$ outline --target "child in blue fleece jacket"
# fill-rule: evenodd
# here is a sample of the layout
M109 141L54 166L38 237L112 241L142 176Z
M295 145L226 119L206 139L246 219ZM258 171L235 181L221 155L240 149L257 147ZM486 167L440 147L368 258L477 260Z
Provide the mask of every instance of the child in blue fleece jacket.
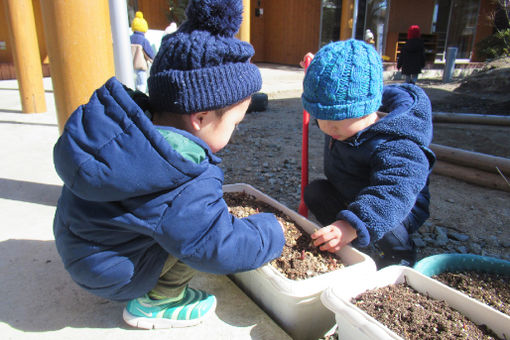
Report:
M281 225L273 214L263 213L240 219L232 217L223 198L223 174L218 165L220 159L213 154L226 146L235 128L244 117L252 94L260 90L262 80L258 68L249 62L255 51L251 45L234 37L240 26L243 8L241 0L191 0L187 9L187 19L174 34L166 35L155 58L148 83L149 96L127 89L113 77L94 93L88 103L78 108L70 117L54 149L55 167L64 184L55 215L54 230L56 246L66 268L75 282L92 293L112 300L129 301L123 313L124 320L131 326L143 328L169 328L195 325L214 312L216 304L215 296L187 286L196 271L223 274L252 270L280 256L285 241Z
M380 252L375 260L379 268L392 264L413 265L416 259L415 245L409 235L417 230L429 216L429 201L428 178L435 159L434 154L428 147L432 139L432 125L430 101L422 89L411 84L383 86L381 59L373 47L363 42L352 40L333 42L323 47L312 60L304 78L302 100L304 107L317 121L319 127L326 135L324 154L324 170L326 179L315 180L305 188L304 197L306 205L324 227L312 234L314 244L324 250L334 252L349 243L356 247L374 246Z

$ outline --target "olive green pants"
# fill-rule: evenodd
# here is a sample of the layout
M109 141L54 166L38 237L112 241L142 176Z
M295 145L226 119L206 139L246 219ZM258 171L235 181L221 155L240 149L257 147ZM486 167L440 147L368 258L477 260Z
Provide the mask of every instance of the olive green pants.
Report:
M159 279L156 285L148 294L150 298L155 299L180 298L184 295L185 288L196 272L194 269L183 263L177 258L169 255L164 265Z

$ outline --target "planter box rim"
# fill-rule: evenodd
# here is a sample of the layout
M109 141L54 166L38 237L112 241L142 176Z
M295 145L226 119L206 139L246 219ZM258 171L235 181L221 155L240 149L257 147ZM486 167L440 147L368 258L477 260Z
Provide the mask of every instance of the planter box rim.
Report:
M417 271L429 277L440 274L444 272L463 271L473 271L489 273L497 273L506 275L510 275L510 261L508 261L492 257L472 254L444 253L446 254L439 254L426 257L416 263L413 268Z

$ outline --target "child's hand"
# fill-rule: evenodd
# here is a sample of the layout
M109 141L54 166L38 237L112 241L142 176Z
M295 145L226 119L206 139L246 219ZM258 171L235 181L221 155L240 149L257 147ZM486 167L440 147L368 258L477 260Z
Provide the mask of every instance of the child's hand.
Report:
M357 237L356 230L347 222L342 220L338 220L327 226L320 229L311 235L311 237L314 241L314 245L319 247L319 249L324 251L335 252L339 250L344 246L349 243Z

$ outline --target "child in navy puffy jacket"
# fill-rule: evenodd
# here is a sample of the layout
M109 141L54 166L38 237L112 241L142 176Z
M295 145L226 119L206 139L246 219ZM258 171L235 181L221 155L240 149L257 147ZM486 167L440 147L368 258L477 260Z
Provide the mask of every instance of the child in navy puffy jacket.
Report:
M318 220L325 226L312 235L315 243L321 249L333 252L350 243L356 247L365 247L372 244L380 251L376 261L379 268L392 264L412 265L416 259L416 248L409 235L417 230L429 216L429 201L428 178L436 157L428 147L432 138L431 106L428 97L419 87L410 84L383 86L381 59L373 47L361 41L349 40L330 43L319 50L308 68L304 79L302 101L305 109L317 120L319 128L325 133L324 168L326 178L311 182L305 189L305 203Z
M113 77L94 93L88 103L78 108L70 117L54 149L55 167L64 184L54 220L54 232L57 250L73 280L88 291L104 298L128 302L122 317L129 325L142 328L168 328L194 325L213 313L216 305L215 296L187 286L196 271L223 274L254 269L280 256L285 241L281 226L273 214L259 214L241 219L232 217L223 198L223 174L218 165L220 159L213 154L226 146L236 126L241 122L250 103L251 95L261 89L261 76L257 67L249 62L255 51L251 45L234 38L242 20L242 0L191 0L187 10L188 20L174 33L165 37L155 58L148 81L149 96L127 89Z

